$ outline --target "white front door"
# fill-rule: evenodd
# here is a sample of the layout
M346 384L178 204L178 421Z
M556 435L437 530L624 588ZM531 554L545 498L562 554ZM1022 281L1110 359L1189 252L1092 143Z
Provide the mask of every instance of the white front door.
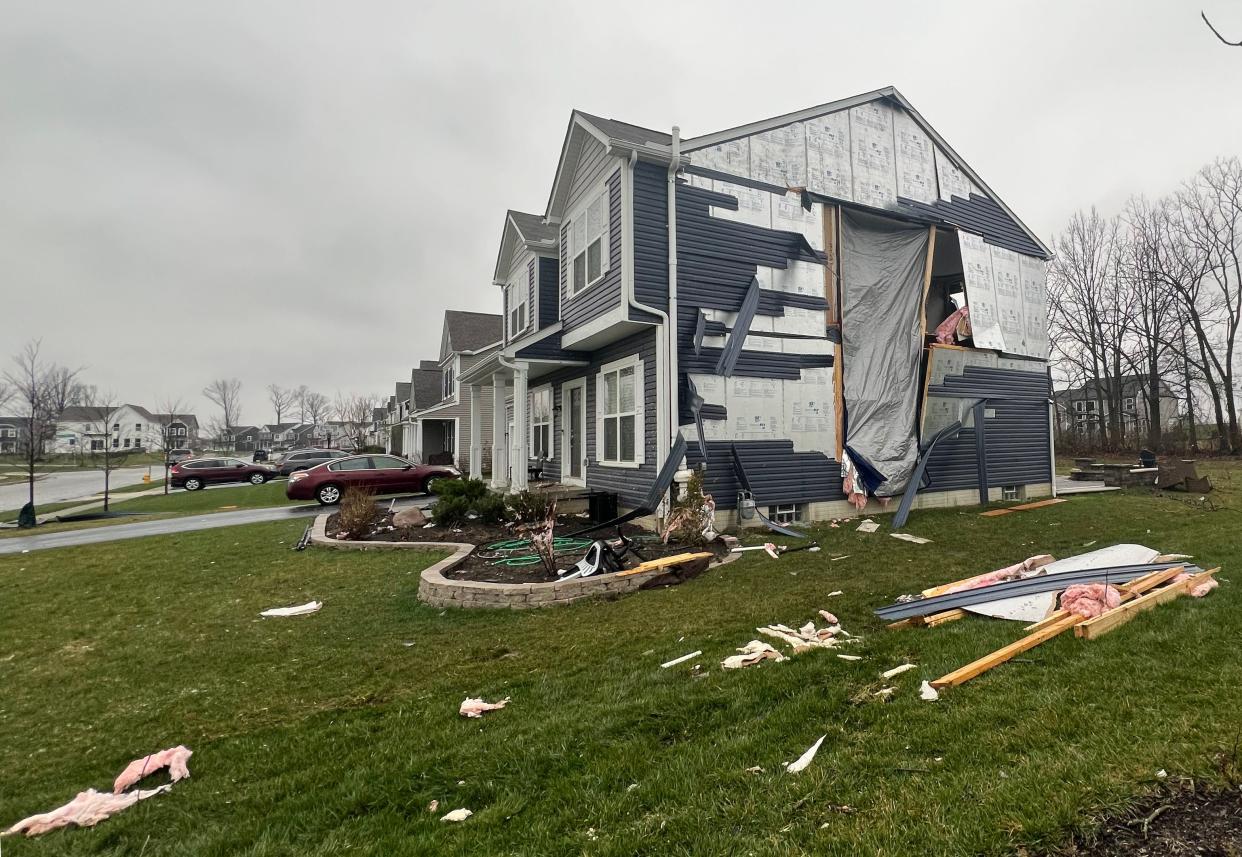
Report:
M562 384L562 465L561 482L585 487L586 437L586 391L585 378Z

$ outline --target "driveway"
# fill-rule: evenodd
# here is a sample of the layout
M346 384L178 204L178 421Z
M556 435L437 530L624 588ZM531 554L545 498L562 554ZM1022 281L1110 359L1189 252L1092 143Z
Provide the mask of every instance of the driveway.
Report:
M54 472L41 476L35 484L36 509L40 505L78 499L103 492L105 474L98 470L81 471ZM18 476L9 476L0 483L0 511L18 510L28 500L28 484ZM148 472L148 466L136 466L112 470L110 481L111 487L118 488L141 483ZM162 477L162 466L151 470L153 478Z
M257 523L305 518L330 510L315 504L305 506L264 508L197 515L151 521L37 535L0 539L0 555L22 553L27 551L94 544L150 536L176 534L193 531ZM433 497L423 496L396 500L396 508L418 507L424 508L432 503ZM386 508L391 501L383 500L378 504Z

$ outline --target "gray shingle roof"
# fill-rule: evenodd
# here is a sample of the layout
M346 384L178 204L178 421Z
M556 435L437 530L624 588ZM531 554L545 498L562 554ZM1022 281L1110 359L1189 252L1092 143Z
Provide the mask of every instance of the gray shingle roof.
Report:
M396 382L395 387L395 397L398 402L405 401L409 401L411 389L411 382Z
M524 241L531 242L556 240L558 236L558 231L556 226L545 223L542 216L513 210L509 210L508 215L512 220Z
M432 360L421 360L417 369L439 371L440 367L438 361Z
M620 121L594 116L578 109L577 113L604 133L615 139L640 145L650 143L667 146L671 143L671 136L666 133Z
M503 323L500 314L445 310L444 323L446 340L452 351L476 351L484 347L499 343L502 338Z
M437 364L432 364L434 368L421 368L414 370L412 374L413 394L413 410L417 411L425 409L439 403L443 397L442 392L443 387L441 371Z

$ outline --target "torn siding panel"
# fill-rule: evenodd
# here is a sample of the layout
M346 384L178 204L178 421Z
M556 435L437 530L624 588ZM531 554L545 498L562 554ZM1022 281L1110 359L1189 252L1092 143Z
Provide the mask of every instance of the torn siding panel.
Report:
M736 446L757 502L763 506L780 504L822 502L844 499L839 465L828 456L820 452L796 452L790 440L708 441L707 470L704 479L704 492L712 494L718 509L735 509L739 488L732 461L731 447ZM689 443L686 455L688 466L696 468L704 461L695 443Z

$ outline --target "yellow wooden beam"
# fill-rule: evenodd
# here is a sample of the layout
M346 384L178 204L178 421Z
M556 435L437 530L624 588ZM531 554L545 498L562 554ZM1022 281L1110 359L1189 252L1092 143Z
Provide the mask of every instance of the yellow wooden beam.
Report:
M1130 621L1139 613L1178 598L1197 584L1218 573L1219 567L1211 570L1194 575L1165 587L1151 591L1103 614L1078 625L1075 629L1075 635L1081 638L1091 640L1099 637Z

